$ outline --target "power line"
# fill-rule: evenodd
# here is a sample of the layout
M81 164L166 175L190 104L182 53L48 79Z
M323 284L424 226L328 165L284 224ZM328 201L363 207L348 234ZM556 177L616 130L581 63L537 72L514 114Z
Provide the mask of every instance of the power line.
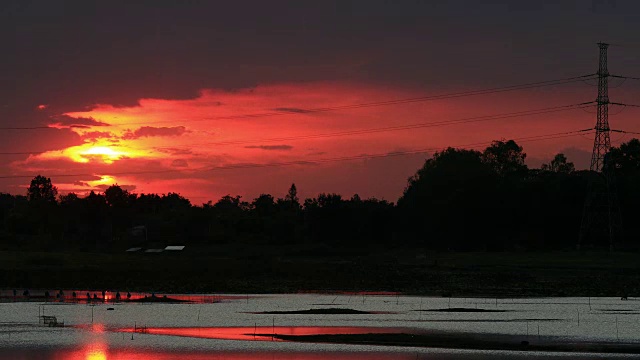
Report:
M514 118L524 116L530 116L558 112L577 109L583 109L594 103L594 101L581 103L513 112L500 114L488 115L457 119L420 123L387 127L365 129L337 132L274 138L253 139L245 140L235 140L215 142L199 143L191 144L187 146L154 147L153 149L160 150L183 148L191 149L195 146L210 145L216 146L254 144L260 143L302 140L358 135L394 131L410 130L414 129L435 127L476 122ZM0 155L27 155L41 153L48 151L47 149L42 151L12 152L0 152ZM149 149L136 149L139 150L151 150Z
M281 115L290 115L327 112L341 110L347 110L372 107L404 104L429 101L449 99L469 96L482 95L535 88L540 87L553 86L582 81L588 78L593 77L597 74L589 74L585 75L552 80L541 81L508 86L466 91L419 97L364 103L338 106L301 109L290 107L275 111L263 113L234 115L230 116L212 117L204 118L200 119L164 120L152 122L131 122L124 125L151 125L165 123L171 123L176 124L180 123L199 122L215 120L229 120L255 118L269 117ZM52 127L44 126L35 126L33 127L0 127L0 130L27 130L52 129Z
M633 104L629 104L613 102L609 102L609 104L621 106L628 107L640 107L640 105Z
M640 132L627 131L623 130L616 130L612 129L609 131L614 132L628 134L640 135Z
M49 129L58 129L53 127L47 126L34 126L32 127L0 127L0 130L30 130Z
M623 76L617 75L611 75L610 73L609 77L618 78L627 79L636 80L640 80L640 77Z
M587 75L535 82L508 86L460 92L393 100L385 101L356 104L328 107L324 107L304 109L291 108L265 113L239 115L216 117L212 117L200 119L182 120L182 122L197 122L215 120L228 120L269 117L281 115L290 115L327 112L341 110L347 110L364 108L382 106L396 105L420 102L449 99L469 96L482 95L535 88L539 87L552 86L582 81L586 78L593 77L598 74L587 74ZM139 125L163 123L176 123L175 119L150 123L149 122L127 123L127 125Z
M213 145L217 146L250 144L255 143L274 142L300 140L356 135L393 131L408 130L422 128L426 128L477 122L513 118L524 116L530 116L584 108L589 107L585 105L594 104L594 101L582 103L537 109L507 113L448 120L412 124L378 128L374 128L357 130L338 132L285 137L242 140L236 140L213 142L190 144L188 147L203 145ZM183 146L175 146L171 147L155 147L155 149L162 149L183 148Z
M222 166L206 166L194 169L185 170L183 169L175 169L140 171L116 172L109 173L109 176L136 175L163 173L186 172L203 172L227 170L257 168L276 167L296 165L306 165L327 163L358 160L382 158L408 155L426 153L443 149L443 147L431 147L425 148L387 153L367 154L352 156L318 159L268 163L260 164L250 164L241 163ZM526 142L541 141L546 140L576 136L593 130L593 128L586 129L531 136L518 138L514 138L513 141ZM53 178L66 177L97 176L95 173L79 173L77 174L57 174L48 176ZM463 148L476 147L490 145L493 141L488 142L481 142L452 146L448 147ZM1 179L32 178L34 175L6 175L0 177Z

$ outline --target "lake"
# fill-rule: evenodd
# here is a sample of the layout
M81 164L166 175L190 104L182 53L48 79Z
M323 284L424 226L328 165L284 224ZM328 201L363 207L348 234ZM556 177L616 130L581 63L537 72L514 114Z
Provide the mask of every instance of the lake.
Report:
M112 302L116 295L110 291L105 294L107 300L87 301L85 291L77 291L76 299L71 298L72 290L65 290L63 298L45 301L42 291L32 291L30 301L20 296L14 298L9 291L0 291L0 359L76 359L97 360L110 359L297 359L301 360L338 359L540 359L602 359L603 354L566 351L530 351L538 345L568 344L610 346L625 352L636 352L640 343L640 303L637 299L621 300L617 298L538 298L522 299L451 298L406 296L395 294L362 294L208 295L167 295L171 299L186 301L182 303ZM356 344L324 343L329 336L318 342L314 335L345 335L360 336L385 335L445 340L457 348L417 346L413 343L390 346L379 341L360 341ZM529 344L516 351L464 348L460 339L493 341L497 344ZM64 323L64 327L49 327L41 323L43 314ZM640 358L633 354L606 354L606 358ZM132 294L131 300L143 299L151 294Z

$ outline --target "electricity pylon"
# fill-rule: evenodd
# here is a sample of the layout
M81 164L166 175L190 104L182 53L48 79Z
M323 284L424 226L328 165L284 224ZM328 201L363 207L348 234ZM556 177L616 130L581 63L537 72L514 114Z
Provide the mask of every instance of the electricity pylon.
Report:
M584 207L578 243L579 249L589 237L596 243L603 238L608 240L609 250L613 250L616 233L619 229L620 219L620 211L617 198L613 168L606 158L611 148L610 133L608 118L609 99L608 94L608 80L609 74L607 66L607 51L609 44L598 42L599 50L598 86L597 109L597 118L594 143L590 167L591 174L588 184L588 189Z

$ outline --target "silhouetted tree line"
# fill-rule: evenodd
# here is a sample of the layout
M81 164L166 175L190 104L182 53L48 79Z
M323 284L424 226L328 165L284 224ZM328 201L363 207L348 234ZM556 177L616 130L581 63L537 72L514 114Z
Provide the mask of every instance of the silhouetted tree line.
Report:
M529 169L525 164L526 155L516 141L495 141L483 151L450 148L434 154L410 179L397 204L373 198L361 199L357 194L347 199L338 194L323 194L300 201L294 183L283 198L275 198L269 194L262 194L248 203L239 196L225 196L217 201L195 206L179 194L134 194L115 184L100 193L92 192L84 198L72 193L59 196L50 179L39 175L33 179L25 196L0 193L0 246L6 249L49 250L122 251L130 246L153 247L175 244L313 245L316 251L367 251L401 247L430 250L457 251L483 250L492 251L523 249L531 250L574 249L576 245L588 183L601 181L602 176L588 171L577 171L563 154L556 155L552 161L538 169ZM609 152L604 166L614 172L622 215L623 231L615 240L618 247L636 249L640 232L638 204L640 200L640 141L634 139ZM593 246L606 245L596 234L589 242Z

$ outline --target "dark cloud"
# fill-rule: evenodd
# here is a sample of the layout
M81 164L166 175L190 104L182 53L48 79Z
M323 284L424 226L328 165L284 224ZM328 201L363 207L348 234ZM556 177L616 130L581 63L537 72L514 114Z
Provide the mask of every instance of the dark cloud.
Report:
M176 159L172 161L171 164L172 167L188 167L188 163L186 160L182 159Z
M80 157L90 162L91 163L96 163L103 162L104 157L102 156L104 155L94 154L79 154Z
M92 119L49 118L56 114L89 110L97 104L136 106L141 98L192 99L208 88L232 90L260 85L322 81L347 81L379 84L436 93L498 86L591 73L597 69L597 41L636 44L640 5L638 1L500 1L482 2L467 0L445 1L413 1L361 0L334 2L267 2L259 0L235 2L162 2L147 0L126 2L126 12L121 2L91 1L6 0L0 4L0 40L3 46L0 68L11 69L0 74L0 126L39 126L57 122L67 127L107 126ZM396 172L408 177L420 165L417 156L380 158L360 175L347 164L327 174L320 171L298 175L284 171L271 180L274 192L297 175L303 178L305 191L334 191L346 193L367 188L372 195L396 193L407 182L395 180ZM0 147L5 152L56 150L84 143L71 129L53 129L36 132L1 132ZM168 165L128 159L110 165L70 163L64 168L41 164L51 173L130 171L177 169ZM611 47L609 63L611 73L636 76L640 47ZM565 149L568 158L579 167L588 167L589 151ZM223 185L242 193L251 186L239 175ZM303 104L293 104L278 111L304 113ZM14 191L24 193L23 183L6 181ZM14 173L29 172L32 168L11 168ZM188 155L188 150L174 149L165 151ZM250 171L262 179L265 169ZM639 86L626 82L624 92ZM319 178L327 178L326 187L319 187ZM9 166L6 157L0 167L7 170ZM157 176L180 177L180 172ZM39 104L47 104L48 108L37 110ZM151 174L140 181L153 181Z
M175 148L158 147L154 149L158 150L157 151L173 155L190 155L194 153L191 149Z
M0 59L1 66L12 70L3 83L12 85L0 90L1 99L21 109L34 109L40 104L49 104L48 111L64 112L85 109L93 105L136 106L140 98L193 99L204 88L235 89L264 83L327 80L349 80L426 85L438 87L463 83L471 85L509 83L546 74L551 77L573 68L576 74L593 68L593 60L585 58L583 49L590 49L603 37L615 42L634 41L639 4L633 1L619 2L614 6L601 1L596 13L588 2L535 1L531 2L423 1L400 2L383 0L360 0L336 4L332 2L271 3L257 0L237 2L176 2L159 6L154 1L138 1L126 4L126 11L116 2L30 1L6 0L0 9L3 19L0 34L5 56ZM628 63L633 68L636 57L630 55ZM156 30L171 27L169 34Z
M282 144L284 145L255 145L245 146L245 148L250 149L257 149L275 151L289 151L293 149L293 147L294 146Z
M36 154L48 151L61 150L71 146L81 145L83 141L79 135L70 129L45 128L31 131L0 131L0 152L9 152L14 153L29 152ZM3 157L0 161L17 160ZM21 157L26 158L26 154Z
M81 135L81 139L85 140L86 141L93 142L97 140L97 139L106 138L110 138L114 137L114 134L110 132L94 131L92 132L88 132Z
M325 155L328 153L323 151L319 151L317 152L311 152L306 155L311 156L316 156Z
M140 185L158 180L185 179L191 180L196 179L210 179L211 174L203 171L190 171L185 168L171 166L171 162L163 159L123 158L112 163L104 163L101 157L86 163L75 162L66 158L47 159L37 158L32 158L15 165L13 172L27 175L19 181L24 184L25 179L30 179L39 174L51 177L52 181L60 183L69 183L73 181L80 181L87 182L100 180L102 176L113 176L117 178L124 176L129 177L134 177L138 180ZM206 165L217 166L228 163L228 159L219 156L215 158L211 157L206 159Z
M109 124L102 122L96 120L92 118L78 117L79 118L72 117L65 115L57 115L51 117L52 122L51 126L60 127L81 128L85 128L97 126L110 126Z
M180 136L188 132L185 126L169 127L156 127L144 126L132 132L130 131L126 133L121 138L127 140L142 138L143 137L165 137Z
M301 114L306 113L310 113L313 111L305 110L306 109L292 108L283 107L279 108L276 108L273 110L281 112L297 113Z

